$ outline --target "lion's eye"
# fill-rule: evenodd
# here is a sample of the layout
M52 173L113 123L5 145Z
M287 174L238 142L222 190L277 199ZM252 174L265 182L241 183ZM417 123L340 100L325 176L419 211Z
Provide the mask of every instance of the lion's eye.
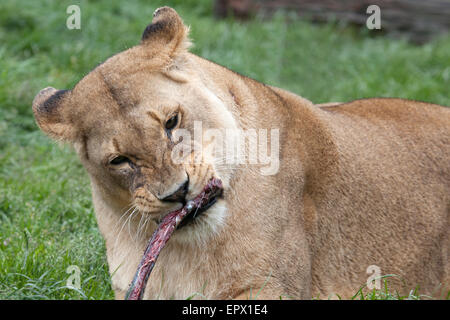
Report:
M119 165L130 162L129 158L128 158L124 156L118 156L116 157L110 161L110 164L113 165Z
M167 130L171 130L176 127L176 126L178 123L178 114L177 114L173 116L168 120L166 121L165 125L165 129Z

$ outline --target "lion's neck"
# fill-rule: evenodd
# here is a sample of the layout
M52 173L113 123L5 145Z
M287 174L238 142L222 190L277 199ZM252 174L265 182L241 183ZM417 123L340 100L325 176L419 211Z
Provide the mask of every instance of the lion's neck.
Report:
M286 150L284 155L285 161L300 161L305 170L309 167L317 167L317 162L322 162L317 158L318 154L322 158L327 155L331 159L335 158L332 136L327 122L328 114L308 100L286 90L264 84L250 78L243 76L213 62L191 54L190 57L195 65L200 66L201 71L200 76L204 84L220 99L227 105L241 129L278 129L280 133L280 147Z

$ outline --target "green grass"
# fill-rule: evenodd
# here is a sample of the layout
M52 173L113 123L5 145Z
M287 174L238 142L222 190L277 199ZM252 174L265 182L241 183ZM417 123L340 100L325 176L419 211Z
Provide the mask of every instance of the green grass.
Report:
M232 20L218 21L211 18L212 5L210 1L134 1L105 0L93 1L22 1L2 0L0 4L0 299L109 299L113 297L106 261L104 243L97 227L91 202L88 178L72 150L53 143L39 131L32 116L31 102L35 94L44 87L69 88L99 63L115 53L138 43L142 32L151 19L153 11L161 5L172 5L191 27L195 53L255 79L293 91L317 103L377 96L402 97L449 105L450 71L450 37L443 37L419 48L402 41L372 36L368 30L355 30L337 23L319 26L277 15L268 22L257 18L246 24ZM79 2L82 13L81 30L69 30L65 27L67 6ZM66 287L66 268L76 264L81 270L81 289L77 291Z

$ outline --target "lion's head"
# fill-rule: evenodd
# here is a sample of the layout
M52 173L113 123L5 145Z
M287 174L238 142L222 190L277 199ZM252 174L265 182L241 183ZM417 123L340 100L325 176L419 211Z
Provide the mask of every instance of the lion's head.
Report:
M140 44L110 58L87 75L71 90L44 89L33 100L34 115L41 129L56 140L66 141L73 145L96 187L105 199L117 208L126 208L133 205L141 215L157 220L165 214L181 207L185 201L193 198L199 193L210 178L215 177L222 179L226 191L232 171L223 167L213 152L214 136L209 139L194 140L194 127L200 124L204 128L237 128L234 119L221 100L211 93L202 80L201 74L189 63L189 48L188 29L173 9L165 7L156 11L152 23L145 30ZM225 206L222 199L214 207L185 230L194 230L196 225L204 225L215 229L223 216ZM193 142L192 146L187 136L190 132ZM194 146L202 146L200 153Z

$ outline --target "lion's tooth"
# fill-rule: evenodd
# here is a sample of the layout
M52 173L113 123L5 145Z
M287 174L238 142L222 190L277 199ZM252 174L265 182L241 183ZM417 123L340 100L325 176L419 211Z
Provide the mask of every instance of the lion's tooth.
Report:
M191 201L189 201L186 205L185 207L188 212L190 212L194 207L194 203Z

